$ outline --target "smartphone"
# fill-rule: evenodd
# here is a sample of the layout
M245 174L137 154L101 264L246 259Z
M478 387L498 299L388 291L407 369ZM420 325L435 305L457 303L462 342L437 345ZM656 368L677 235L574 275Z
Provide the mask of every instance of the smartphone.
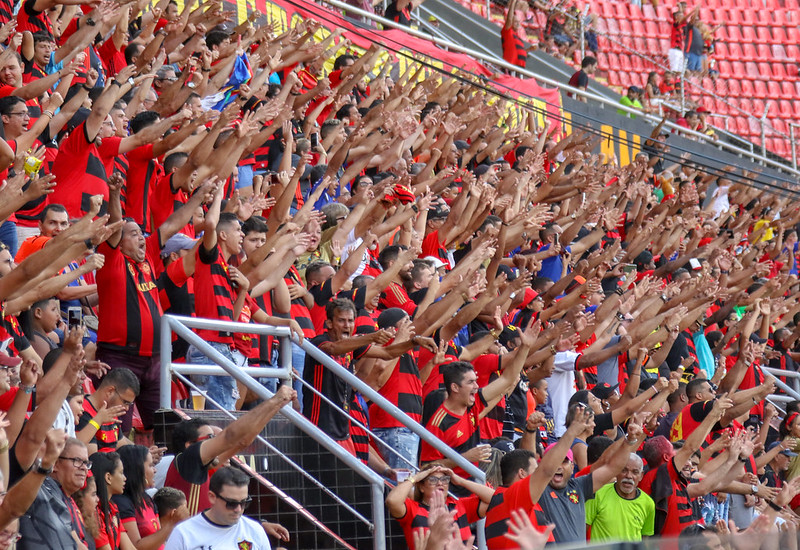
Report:
M72 329L76 328L82 325L82 311L80 307L68 307L67 314L68 328Z
M558 233L554 233L553 238L553 243L554 245L558 245L559 243L559 235Z
M634 264L624 264L622 269L627 281L628 280L630 280L632 274L636 272L636 265Z
M319 134L315 132L310 135L310 144L312 148L314 148L318 147L319 143Z
M689 264L692 270L699 270L702 268L701 264L699 260L695 258L693 258L689 260Z

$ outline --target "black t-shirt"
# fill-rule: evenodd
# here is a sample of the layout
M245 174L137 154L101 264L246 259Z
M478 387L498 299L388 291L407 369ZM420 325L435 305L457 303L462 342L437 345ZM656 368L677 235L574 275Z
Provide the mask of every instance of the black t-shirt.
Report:
M348 439L350 435L350 428L349 417L326 402L304 385L303 392L303 414L323 431L333 439L339 441ZM305 361L303 379L312 387L322 394L345 412L349 411L352 398L352 389L348 384L314 359L311 355L307 355ZM352 372L352 351L342 356L332 356L338 363ZM318 347L325 342L331 342L330 335L327 332L310 340L311 343Z

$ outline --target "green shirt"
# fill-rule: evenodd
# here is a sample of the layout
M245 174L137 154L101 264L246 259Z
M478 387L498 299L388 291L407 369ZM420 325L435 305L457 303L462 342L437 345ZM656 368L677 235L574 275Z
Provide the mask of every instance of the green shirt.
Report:
M639 109L643 109L643 105L637 100L632 100L626 95L621 98L619 102L620 104L630 108ZM629 116L630 118L635 119L637 115L630 114L623 110L619 109L617 112L618 114L623 115Z
M614 484L609 483L596 492L594 499L586 501L586 523L591 526L590 541L641 541L644 536L652 536L654 532L655 506L651 497L638 488L636 498L632 500L626 500L619 496L615 489Z

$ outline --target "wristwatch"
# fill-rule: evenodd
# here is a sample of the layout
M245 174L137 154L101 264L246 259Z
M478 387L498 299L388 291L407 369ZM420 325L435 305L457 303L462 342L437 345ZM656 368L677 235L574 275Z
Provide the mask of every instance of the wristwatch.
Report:
M753 495L757 494L759 487L756 485L751 485L751 494Z
M44 468L42 465L42 458L36 458L30 470L36 473L47 476L51 474L53 470L52 464L49 468Z

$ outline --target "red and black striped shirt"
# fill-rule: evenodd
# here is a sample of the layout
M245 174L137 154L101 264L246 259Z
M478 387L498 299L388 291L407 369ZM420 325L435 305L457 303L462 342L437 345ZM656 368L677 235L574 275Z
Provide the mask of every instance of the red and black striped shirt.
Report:
M98 346L142 356L152 356L160 351L160 322L163 311L161 307L156 280L155 262L160 262L160 251L161 245L158 231L146 238L146 254L144 262L138 263L124 255L119 246L113 248L106 242L102 243L97 250L105 256L104 266L96 273L99 301L99 315Z
M197 258L194 277L195 285L195 313L197 317L227 321L234 321L234 304L238 291L233 288L228 271L229 265L222 255L218 244L211 250L206 250L204 246L200 246L196 252ZM232 345L233 337L231 332L200 329L194 331L206 341Z
M456 499L452 497L447 497L446 504L450 511L455 511L455 522L458 527L462 542L467 542L472 535L469 525L481 520L478 509L481 501L475 494L467 497ZM418 529L429 530L428 521L429 509L427 505L408 498L405 502L406 513L402 518L396 518L402 528L410 550L416 550L413 533Z
M517 481L508 487L499 487L495 492L489 504L486 512L485 533L487 548L491 550L502 550L519 548L517 544L506 537L509 531L507 522L511 517L511 512L520 508L528 512L533 525L539 530L543 532L543 527L549 523L539 503L532 501L530 493L530 476ZM552 531L549 536L548 542L554 542Z
M420 422L422 414L422 386L417 364L412 354L406 353L397 360L390 376L378 391L384 397L403 411L415 421ZM370 408L371 426L378 428L402 427L405 426L381 408L373 404Z
M298 298L291 301L290 311L290 315L300 326L306 338L314 338L316 334L309 310L302 298ZM297 284L305 288L305 285L302 280L296 267L291 266L285 278L286 284Z

